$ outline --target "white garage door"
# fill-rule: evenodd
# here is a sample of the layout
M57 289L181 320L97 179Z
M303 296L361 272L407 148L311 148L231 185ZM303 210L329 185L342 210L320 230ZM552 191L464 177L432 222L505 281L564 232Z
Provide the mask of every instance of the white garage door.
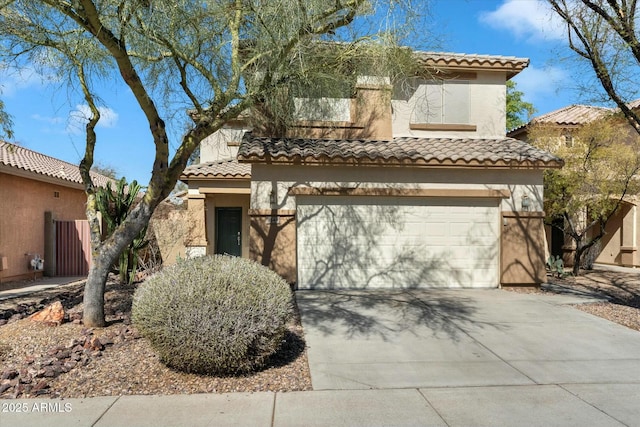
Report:
M467 287L498 287L499 262L499 200L493 199L338 196L297 196L297 239L298 287L302 289L357 288Z

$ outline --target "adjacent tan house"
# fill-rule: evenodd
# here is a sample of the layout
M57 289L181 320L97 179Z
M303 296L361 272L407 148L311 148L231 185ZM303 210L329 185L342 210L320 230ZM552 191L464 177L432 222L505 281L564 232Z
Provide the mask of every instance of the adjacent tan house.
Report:
M23 279L32 279L43 275L74 275L85 274L90 258L88 242L81 236L89 231L84 224L86 200L81 178L77 166L8 142L0 141L0 243L0 283ZM99 174L92 173L95 185L105 185L109 178Z
M621 206L611 219L607 223L604 237L600 240L599 249L595 262L604 264L631 267L640 267L640 255L638 251L640 244L640 217L638 209L639 200L636 194L625 198ZM530 123L509 132L509 136L526 141L528 137L529 129L532 124L542 124L560 128L568 142L572 137L572 131L607 115L614 113L615 109L584 105L571 105L534 118ZM571 266L573 262L574 243L570 237L564 235L560 229L546 225L546 238L548 242L548 250L551 255L563 257L566 265ZM640 108L640 99L629 104L630 108L635 109Z
M181 178L188 186L188 208L198 223L187 242L189 255L224 253L248 257L272 268L300 289L351 288L473 287L494 288L503 285L534 285L546 281L542 175L545 168L561 167L563 161L526 143L505 136L506 81L525 69L529 60L515 57L418 52L419 61L438 78L426 79L415 78L397 88L387 77L360 76L351 99L298 99L299 119L285 137L275 138L247 128L242 122L234 123L202 141L201 164L188 167ZM324 103L323 115L305 114L303 106L308 102Z

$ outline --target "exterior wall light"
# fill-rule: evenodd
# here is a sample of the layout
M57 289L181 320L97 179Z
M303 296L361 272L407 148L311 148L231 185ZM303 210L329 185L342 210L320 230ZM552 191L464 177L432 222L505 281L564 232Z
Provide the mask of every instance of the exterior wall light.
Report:
M529 211L531 206L531 201L528 196L528 195L525 194L522 198L521 201L521 210L524 211Z

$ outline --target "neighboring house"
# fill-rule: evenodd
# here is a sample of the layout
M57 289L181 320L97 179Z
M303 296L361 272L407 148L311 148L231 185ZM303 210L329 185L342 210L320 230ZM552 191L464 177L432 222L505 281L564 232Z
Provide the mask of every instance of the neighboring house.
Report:
M31 279L43 275L72 275L85 274L89 264L90 252L88 241L80 236L88 232L85 219L86 196L77 166L16 145L0 141L0 250L0 283L23 279ZM109 178L92 172L94 184L104 187ZM45 262L37 263L38 258Z
M640 255L638 251L640 244L640 216L638 210L638 195L632 195L625 198L615 214L607 223L604 236L596 247L599 252L594 262L605 264L632 267L640 267ZM571 143L573 131L591 122L602 118L617 111L609 108L583 105L571 105L534 118L529 123L509 132L508 136L526 141L529 135L529 130L532 125L541 125L557 127L561 129L566 143ZM563 258L567 266L572 266L573 260L574 242L569 236L565 236L559 228L546 225L546 234L549 253L554 256L559 256ZM640 108L640 99L628 104L630 108L635 109ZM593 233L600 231L592 229ZM562 225L562 219L558 219Z
M420 62L438 79L412 79L394 87L387 77L359 76L352 99L297 99L298 121L284 138L273 138L248 129L239 121L202 141L201 164L188 167L181 178L188 186L188 208L197 220L187 244L188 254L223 253L248 257L272 268L300 289L337 288L492 287L503 285L538 284L545 281L545 258L542 173L545 168L562 167L562 160L522 142L505 136L506 81L525 69L529 60L513 57L417 52ZM330 113L305 114L303 106L308 102L322 103Z

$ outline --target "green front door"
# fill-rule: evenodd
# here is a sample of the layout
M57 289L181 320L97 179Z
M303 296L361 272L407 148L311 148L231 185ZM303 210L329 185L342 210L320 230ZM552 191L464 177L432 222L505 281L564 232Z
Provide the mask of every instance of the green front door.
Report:
M215 254L228 254L234 256L241 256L241 242L242 208L233 208L216 208L215 214L216 218L216 243Z

